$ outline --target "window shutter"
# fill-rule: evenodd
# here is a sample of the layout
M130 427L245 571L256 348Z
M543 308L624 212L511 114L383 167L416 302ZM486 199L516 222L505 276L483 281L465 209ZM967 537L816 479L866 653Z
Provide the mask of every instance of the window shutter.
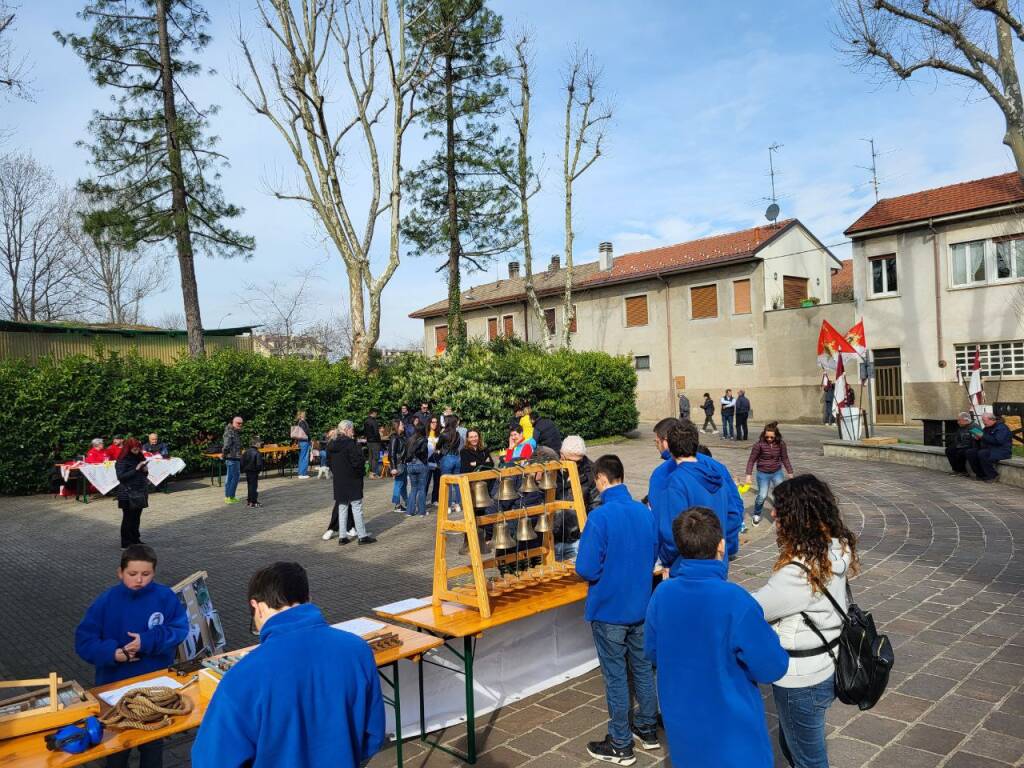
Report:
M717 285L707 285L709 286L691 287L690 291L691 303L691 315L692 319L714 318L718 316L717 297Z
M555 320L556 310L553 308L549 308L544 311L545 322L549 333L554 334L555 332Z
M647 299L646 295L627 297L625 300L626 318L626 327L644 326L648 324L648 312Z
M506 337L510 337L514 336L514 319L513 315L505 315L503 318L503 324L504 334Z
M498 334L498 322L497 318L488 318L487 323L487 331L489 340L493 340L497 338Z
M448 325L442 325L435 328L436 352L438 354L445 353L447 345Z
M570 333L577 333L577 312L576 305L573 303L572 308L573 316L570 325Z
M751 314L751 298L750 289L751 283L749 279L737 280L733 282L733 292L734 314Z
M803 277L783 276L783 286L784 304L785 308L790 308L799 307L802 301L808 298L808 279Z

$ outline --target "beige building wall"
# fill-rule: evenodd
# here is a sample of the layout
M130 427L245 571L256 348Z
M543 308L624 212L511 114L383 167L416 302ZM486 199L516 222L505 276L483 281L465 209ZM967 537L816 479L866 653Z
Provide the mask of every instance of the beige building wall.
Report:
M855 240L853 247L855 296L859 314L863 315L869 348L900 348L905 423L912 424L916 418L948 417L968 406L963 388L955 383L955 345L1024 339L1024 321L1012 306L1024 288L1022 280L966 287L953 287L951 245L963 242L982 240L1024 232L1024 220L1019 216L1000 216L981 220L936 224L933 231L926 226L912 230ZM871 288L870 257L896 253L898 291L895 295L873 296ZM1024 378L1006 378L997 386L995 381L985 382L989 400L1024 402ZM938 282L936 286L936 262L938 262Z

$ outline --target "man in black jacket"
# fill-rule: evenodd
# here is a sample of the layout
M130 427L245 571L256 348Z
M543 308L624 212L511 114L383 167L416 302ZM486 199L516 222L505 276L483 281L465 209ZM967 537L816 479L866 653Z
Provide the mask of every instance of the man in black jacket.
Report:
M970 476L967 470L968 451L973 447L973 437L971 433L972 423L971 414L962 411L957 417L958 429L945 449L946 456L950 464L952 474L968 477Z
M748 438L748 420L751 414L751 403L745 394L745 390L740 389L735 404L736 434L735 439L746 441Z
M561 451L563 438L558 428L552 420L543 416L539 416L533 415L534 438L538 445L549 448L557 454Z
M378 410L371 407L368 418L364 421L363 430L363 437L365 438L370 469L371 477L377 478L380 474L380 455L382 448L382 441L380 435L380 424L378 418Z
M331 470L335 503L337 504L339 522L344 521L350 507L359 544L371 544L377 540L368 534L363 520L363 494L364 460L362 452L354 438L354 425L350 420L343 420L338 427L338 436L329 442L327 448L329 466ZM349 538L343 530L339 538L339 544L348 544Z

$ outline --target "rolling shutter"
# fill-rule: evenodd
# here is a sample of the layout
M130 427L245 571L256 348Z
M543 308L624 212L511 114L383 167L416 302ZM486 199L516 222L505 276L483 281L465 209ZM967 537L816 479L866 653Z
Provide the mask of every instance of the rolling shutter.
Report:
M556 314L556 310L553 308L544 309L544 316L547 329L550 334L554 334L556 322L555 318Z
M690 291L691 299L691 315L692 319L714 318L718 316L717 297L717 285L707 285L709 286L691 287Z
M576 305L573 303L572 308L573 316L570 325L570 333L577 333L577 312Z
M628 297L625 299L626 321L626 327L646 326L648 323L648 312L647 299L646 295Z
M436 352L437 354L441 354L446 351L448 330L448 325L442 325L435 328Z
M808 298L808 279L803 277L787 276L783 275L783 284L784 304L785 308L790 308L799 307L802 301Z
M734 314L751 314L751 309L750 280L747 279L733 281L733 288Z
M487 323L487 330L488 340L493 340L497 338L498 334L498 322L497 318L488 318Z
M509 338L514 336L514 315L505 315L503 318L503 325L504 335Z

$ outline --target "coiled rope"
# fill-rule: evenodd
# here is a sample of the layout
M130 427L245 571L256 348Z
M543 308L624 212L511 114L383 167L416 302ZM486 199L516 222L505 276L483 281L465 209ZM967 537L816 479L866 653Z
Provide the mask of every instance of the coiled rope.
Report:
M135 729L149 731L160 730L171 723L171 716L190 714L194 707L192 700L168 687L160 686L135 689L125 694L114 707L99 719L104 725L124 729Z

